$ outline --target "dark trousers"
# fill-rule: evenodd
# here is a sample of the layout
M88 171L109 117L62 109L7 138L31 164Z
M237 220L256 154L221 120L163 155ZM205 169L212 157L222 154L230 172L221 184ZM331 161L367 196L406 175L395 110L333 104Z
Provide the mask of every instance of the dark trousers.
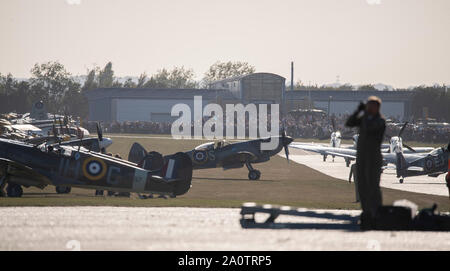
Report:
M378 208L382 205L382 198L380 186L381 165L375 161L365 160L361 159L357 159L356 168L356 176L357 180L356 184L357 186L361 204L361 207L364 212L374 217Z

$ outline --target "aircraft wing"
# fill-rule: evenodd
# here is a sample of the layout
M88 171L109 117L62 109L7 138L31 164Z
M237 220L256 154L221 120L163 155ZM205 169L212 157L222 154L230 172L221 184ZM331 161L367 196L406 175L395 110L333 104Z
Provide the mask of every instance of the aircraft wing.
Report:
M413 147L413 148L416 152L415 153L428 153L435 149L431 147ZM414 152L413 152L408 149L404 149L404 153L407 153L414 154Z
M347 154L336 152L327 152L328 155L336 156L346 158L352 159L352 160L356 159L356 152L355 155Z
M352 159L356 159L356 150L347 148L341 148L327 147L320 145L314 145L294 144L290 144L289 146L293 148L314 152L318 153L322 155L331 155L346 158Z
M42 188L47 185L52 183L49 178L43 175L29 167L24 165L8 159L0 158L0 174L7 172L8 175L28 180L32 180L40 184L39 185L35 185Z
M352 149L343 148L323 147L325 146L317 145L291 144L290 147L318 153L322 155L329 155L352 159L352 160L356 159L356 150ZM383 158L385 162L392 164L397 164L397 157L395 153L382 153ZM407 162L410 163L415 160L422 158L426 155L424 154L404 154L404 157Z
M256 155L253 154L253 153L245 151L241 151L232 154L223 159L222 162L223 165L232 164L242 164L246 162L246 161L250 161L250 162L257 159Z
M326 150L327 148L321 145L313 144L292 144L292 143L288 146L292 148L299 149L307 151L315 152L324 155L322 154L326 154Z

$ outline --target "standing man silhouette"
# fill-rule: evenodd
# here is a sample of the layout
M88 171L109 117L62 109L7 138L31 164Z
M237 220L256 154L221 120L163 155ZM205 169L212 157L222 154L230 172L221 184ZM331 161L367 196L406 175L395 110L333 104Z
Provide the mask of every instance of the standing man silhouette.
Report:
M380 187L380 179L382 163L381 144L383 140L385 129L385 121L380 113L381 101L377 96L372 96L368 98L366 105L362 101L357 110L347 119L346 126L359 128L359 136L357 144L356 167L356 173L357 187L359 194L361 205L363 211L361 215L361 229L368 230L374 228L375 217L377 210L382 204L382 197Z

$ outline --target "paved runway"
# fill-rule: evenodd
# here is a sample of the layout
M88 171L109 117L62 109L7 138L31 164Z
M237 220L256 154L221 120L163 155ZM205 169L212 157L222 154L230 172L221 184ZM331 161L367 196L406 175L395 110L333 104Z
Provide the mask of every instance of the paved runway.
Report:
M381 177L381 186L388 188L420 193L430 194L444 196L448 196L448 190L445 181L445 175L441 175L436 178L425 176L409 177L405 179L403 184L400 184L396 175L395 170L389 169L384 171ZM332 162L332 158L328 157L327 161L323 163L323 156L315 153L292 148L290 148L290 160L307 166L313 169L321 172L332 177L348 181L350 169L346 167L345 162L343 158L336 157L334 162ZM284 157L284 152L280 152L280 155Z
M321 229L242 229L239 223L241 209L217 208L148 208L126 207L9 207L0 209L0 250L7 250L450 250L450 233L436 232L368 232L352 231L352 227L342 230L325 230L329 224L325 224ZM303 223L322 223L323 219L284 217L280 222ZM342 211L332 213L358 215L359 211Z

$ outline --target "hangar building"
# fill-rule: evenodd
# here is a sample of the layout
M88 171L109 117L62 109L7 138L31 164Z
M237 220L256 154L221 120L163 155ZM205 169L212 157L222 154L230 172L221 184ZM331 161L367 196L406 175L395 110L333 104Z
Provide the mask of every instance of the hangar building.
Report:
M332 114L350 114L356 109L360 101L364 101L370 96L374 95L380 97L382 101L381 112L387 117L394 117L400 120L402 120L411 113L411 100L414 93L413 91L366 91L342 90L324 91L313 91L304 90L300 91L286 91L286 106L291 109L299 109L310 101L314 108L323 110Z
M202 96L203 107L209 103L216 103L221 105L243 103L268 104L279 103L281 111L284 107L287 111L302 108L307 104L334 114L351 113L360 101L364 100L371 95L377 95L383 100L382 113L386 116L392 116L401 119L410 113L412 91L355 91L351 90L345 91L341 90L329 91L303 91L298 90L292 91L286 91L285 78L279 75L271 73L254 73L248 75L231 78L214 82L209 85L207 89L147 89L125 88L101 88L90 91L86 94L89 104L89 120L109 122L116 121L153 121L157 122L166 121L172 121L177 117L171 117L171 110L174 105L179 103L188 104L193 115L194 96Z

